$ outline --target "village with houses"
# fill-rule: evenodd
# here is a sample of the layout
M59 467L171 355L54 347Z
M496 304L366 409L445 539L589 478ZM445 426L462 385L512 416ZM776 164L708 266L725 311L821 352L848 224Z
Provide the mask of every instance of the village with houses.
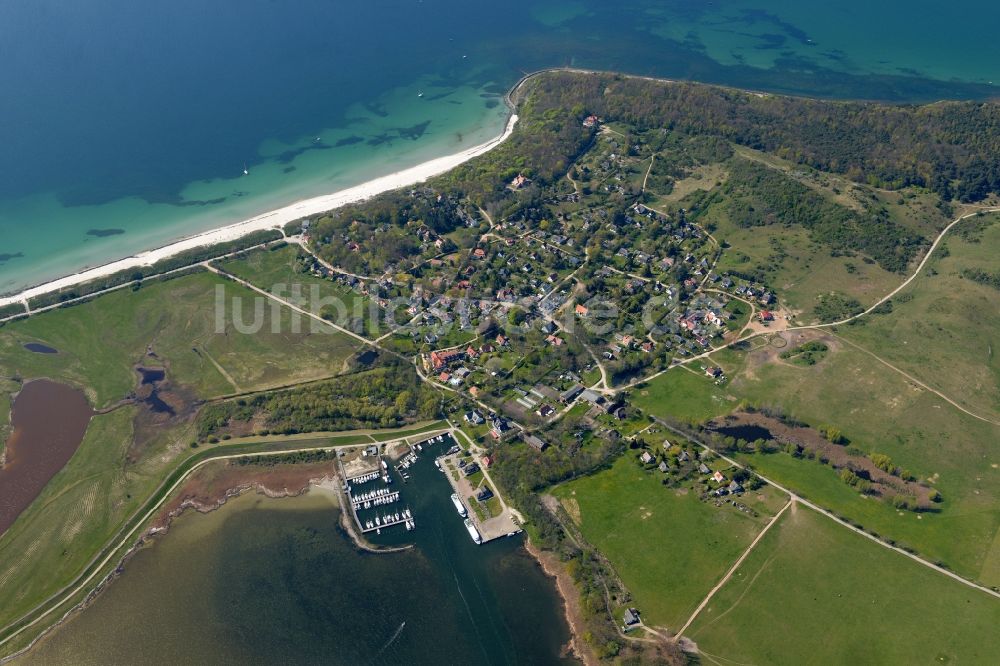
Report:
M369 320L350 322L355 332L366 333L390 350L414 359L421 374L466 400L465 428L496 443L520 439L538 451L555 444L576 449L595 439L630 438L649 423L627 401L628 388L679 363L692 364L709 379L722 385L726 374L706 356L749 332L779 326L786 316L771 286L715 268L725 248L684 207L655 205L643 193L653 175L652 146L635 142L588 114L581 124L596 133L594 145L556 187L540 188L525 171L515 173L507 188L524 200L511 210L491 213L465 200L427 187L410 190L407 204L426 219L408 221L405 229L419 245L393 262L377 263L362 243L365 233L392 235L395 229L357 220L343 226L339 266L311 256L303 270L333 281L364 305L354 308ZM450 233L425 220L433 216L452 219Z

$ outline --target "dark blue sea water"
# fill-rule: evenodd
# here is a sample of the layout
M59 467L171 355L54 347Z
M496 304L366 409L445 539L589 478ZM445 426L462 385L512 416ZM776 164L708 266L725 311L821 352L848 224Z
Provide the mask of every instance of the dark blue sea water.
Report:
M816 3L785 0L641 0L496 3L477 0L227 0L139 3L122 0L0 2L0 293L145 249L190 233L233 222L296 199L335 190L482 142L501 131L505 113L498 96L525 71L556 64L609 69L826 97L908 100L984 97L995 94L1000 67L991 32L1000 19L998 3L961 0L944 5L926 0Z

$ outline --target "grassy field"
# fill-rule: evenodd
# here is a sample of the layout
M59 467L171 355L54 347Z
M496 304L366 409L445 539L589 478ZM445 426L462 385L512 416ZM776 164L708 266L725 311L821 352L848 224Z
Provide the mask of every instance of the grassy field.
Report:
M301 333L292 333L290 309L263 307L263 327L258 334L241 334L234 328L233 299L239 296L243 323L254 322L254 293L216 275L202 273L146 286L136 292L119 291L70 308L55 310L7 325L0 332L0 376L47 377L83 387L94 406L102 407L121 399L138 384L135 364L166 365L170 381L191 389L201 398L282 385L340 373L346 358L356 350L356 344L347 337L331 331L311 333L305 322ZM216 329L216 286L224 286L227 306L221 332ZM22 348L26 342L40 342L58 349L59 354L36 354ZM147 356L147 347L155 352L156 358Z
M298 258L307 254L297 246L288 245L272 250L256 250L243 258L233 259L220 263L220 268L278 296L282 297L311 312L325 316L331 316L340 325L347 327L353 319L358 318L365 322L367 333L376 333L376 325L381 326L381 321L374 321L368 310L372 302L346 286L325 278L320 278L301 271ZM379 320L382 315L380 310L376 309L374 319ZM298 292L292 292L293 285L298 285Z
M668 414L677 419L693 422L701 422L721 413L729 412L736 407L738 400L725 386L719 387L707 375L691 372L679 366L670 370L656 379L632 391L631 400L636 406L648 413L655 415ZM725 365L721 365L725 371L729 371Z
M841 334L977 413L1000 423L1000 290L963 278L962 270L976 269L995 274L1000 273L1000 215L985 217L993 223L976 236L975 243L963 238L962 229L980 220L967 222L953 230L923 273L894 300L890 314L864 318L864 325L845 327Z
M965 586L875 544L808 509L799 506L782 517L700 615L687 634L702 649L702 664L994 664L1000 644L1000 600Z
M903 276L888 271L858 255L832 252L829 246L815 242L807 229L799 226L770 225L744 228L738 219L730 219L727 206L715 204L698 217L699 224L711 228L716 239L726 247L717 266L717 272L753 273L759 269L764 274L769 285L778 291L782 304L798 316L799 323L811 323L815 318L813 312L818 296L828 293L833 285L841 292L867 305L876 301L902 282ZM735 147L740 157L776 170L831 202L855 211L883 209L892 221L926 238L933 237L948 221L936 207L933 195L915 189L898 192L881 191L743 147ZM717 189L714 184L725 182L733 163L727 162L711 166L712 179L697 179L697 187L686 187L683 181L676 184L674 193L669 197L656 199L653 203L667 207L695 189Z
M145 286L136 292L122 290L70 308L55 310L4 326L0 332L0 376L21 378L46 377L81 387L97 408L114 404L138 385L137 364L166 367L168 380L191 401L242 390L259 389L341 373L347 359L358 347L342 334L290 333L290 310L265 308L264 329L258 334L239 334L229 318L221 332L216 332L216 287L224 284L227 296L243 296L244 322L253 321L252 293L210 273L201 273ZM77 452L0 540L0 625L16 618L77 575L92 557L153 493L166 476L193 452L188 445L194 440L194 423L180 419L165 427L147 428L140 447L132 449L138 406L128 405L94 417ZM16 382L4 380L0 427L6 423L10 394L18 388ZM35 341L57 348L59 354L35 354L24 349L22 344ZM279 323L278 332L272 332L271 322ZM287 446L283 440L267 446Z
M812 460L799 460L781 453L746 459L765 474L871 530L917 550L924 557L947 564L955 570L990 585L1000 585L1000 457L994 443L1000 440L1000 429L967 416L929 392L875 362L869 356L832 338L827 338L831 351L816 366L804 367L778 359L779 350L769 346L744 355L738 364L731 352L726 370L732 379L725 389L732 400L721 400L719 387L681 370L672 370L637 393L636 403L656 415L686 419L707 414L714 405L716 415L732 410L738 399L775 407L814 426L829 424L838 427L861 451L887 453L897 465L932 484L945 497L939 511L921 514L897 511L883 502L857 494L839 480L835 471Z
M818 296L829 292L832 286L865 304L872 304L902 282L903 278L857 258L831 256L829 248L813 243L806 229L777 226L741 228L722 215L714 215L710 212L706 217L712 216L717 229L715 235L721 241L732 246L724 252L717 266L718 273L730 271L745 272L755 266L761 265L769 268L767 276L768 284L776 290L783 304L797 315L798 323L810 323L815 319L813 312Z
M647 624L678 629L783 503L783 496L772 489L762 489L761 494L751 493L742 500L761 514L753 517L727 504L718 507L700 500L693 488L670 489L661 483L662 473L644 471L630 455L624 455L608 470L561 485L554 492L570 515L578 524L583 536L607 557L633 596L631 604L640 609Z

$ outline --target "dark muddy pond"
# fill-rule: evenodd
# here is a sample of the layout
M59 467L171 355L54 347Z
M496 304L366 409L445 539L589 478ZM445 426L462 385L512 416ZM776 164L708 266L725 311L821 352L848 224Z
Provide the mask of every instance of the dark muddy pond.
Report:
M25 384L15 400L12 411L13 431L6 445L6 462L0 470L0 534L6 531L39 494L56 473L66 465L81 443L93 412L83 392L70 386L47 380L35 380Z
M357 359L358 363L365 366L371 365L378 358L378 354L373 350L367 350L357 355Z
M139 367L137 370L141 377L141 384L143 385L154 384L161 381L165 378L165 370L157 368L149 368Z
M57 354L58 350L43 344L34 342L32 343L27 343L23 345L26 350L36 353L47 354Z
M756 425L740 425L736 426L717 428L715 431L725 436L729 436L751 442L761 439L768 441L774 439L772 433L766 428Z
M165 369L159 368L153 368L137 367L136 370L139 374L141 378L140 387L148 386L152 388L139 391L139 395L140 401L146 405L154 414L166 414L172 416L176 415L174 408L160 397L161 387L158 385L165 380L166 374Z

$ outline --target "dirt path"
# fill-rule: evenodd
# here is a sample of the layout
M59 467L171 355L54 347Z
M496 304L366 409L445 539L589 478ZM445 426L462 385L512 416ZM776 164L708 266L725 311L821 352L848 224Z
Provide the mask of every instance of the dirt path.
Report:
M1000 212L1000 208L989 207L959 216L943 229L933 242L927 253L911 275L905 281L864 311L850 317L834 322L787 327L782 331L820 330L844 325L870 314L913 282L930 260L934 251L953 228L961 222L980 213ZM639 384L651 381L678 366L693 363L709 357L715 353L739 343L746 342L760 336L772 334L779 331L761 331L739 338L719 347L677 362L665 369L646 377L639 378L620 387L620 389L633 388ZM914 379L913 381L939 396L965 413L979 420L996 425L1000 424L970 412L942 394ZM896 368L889 366L902 374L906 374Z
M201 348L202 355L210 361L210 362L232 387L236 393L241 393L244 391L231 375L225 369L206 349Z
M656 154L654 153L651 157L649 166L644 177L641 188L641 193L645 193L649 177L652 169L655 162Z
M789 500L781 509L761 531L744 552L724 576L708 594L702 601L684 625L677 633L677 638L681 637L695 620L717 592L727 583L738 568L771 528L780 518L785 512L796 500L795 495L790 495Z
M787 488L754 470L755 474L766 483L786 494L798 505L804 506L883 547L898 553L918 563L967 586L978 590L1000 600L1000 591L995 590L967 579L951 571L880 539L836 516L830 511L819 506L808 500L798 496ZM742 469L746 469L744 465L704 444L698 437L677 428L657 418L656 422L666 429L697 444L704 450L718 456L735 467Z
M968 416L995 426L1000 426L1000 422L991 419L977 414L964 407L946 395L922 382L911 375L865 348L853 342L834 333L833 335L842 342L871 357L890 369L898 373L912 383L932 393Z

